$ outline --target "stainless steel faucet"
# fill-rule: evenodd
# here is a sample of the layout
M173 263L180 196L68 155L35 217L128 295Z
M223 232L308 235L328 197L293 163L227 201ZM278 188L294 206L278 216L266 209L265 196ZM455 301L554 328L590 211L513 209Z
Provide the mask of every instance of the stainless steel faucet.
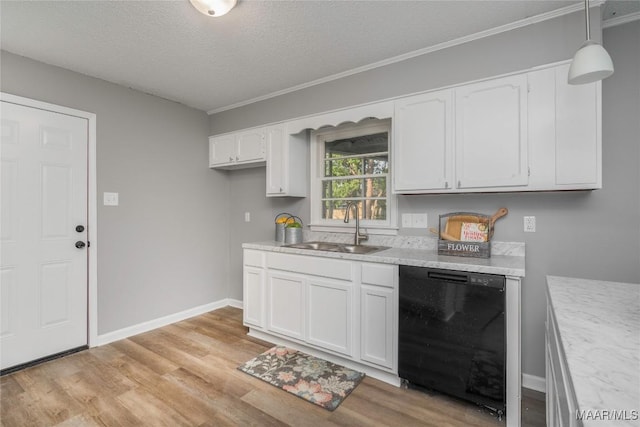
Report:
M359 242L368 240L368 234L360 234L358 205L351 201L347 203L344 221L344 223L349 223L349 217L351 205L355 207L355 215L356 227L354 239L354 243L356 246L361 244Z

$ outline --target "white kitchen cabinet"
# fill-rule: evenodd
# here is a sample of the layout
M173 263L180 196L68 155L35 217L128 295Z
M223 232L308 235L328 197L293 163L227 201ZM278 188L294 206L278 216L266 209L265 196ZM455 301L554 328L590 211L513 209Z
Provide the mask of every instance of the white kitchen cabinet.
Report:
M360 359L390 369L395 369L397 348L396 348L398 295L397 291L398 273L398 267L393 265L387 265L367 263L362 263L362 270L360 296L361 321L360 326Z
M265 327L264 313L265 283L264 271L259 268L245 266L243 274L244 313L243 311L244 323L259 327Z
M584 85L571 85L567 84L568 65L555 68L555 104L556 108L555 127L556 133L555 148L555 183L559 188L568 187L574 189L579 187L590 188L601 188L601 122L600 99L601 82Z
M266 129L266 197L280 197L284 196L297 197L306 197L308 189L308 153L309 145L305 132L301 134L291 135L287 133L287 128L285 124L271 126Z
M526 187L528 180L527 119L527 84L526 75L517 75L399 99L395 103L393 184L395 193L490 191L504 191L514 186Z
M456 189L480 188L493 188L519 186L526 186L528 182L527 109L527 76L522 74L459 87L455 89L456 108L455 117L455 161Z
M243 307L245 311L244 324L250 328L250 335L270 342L290 346L315 355L320 350L322 357L337 363L355 362L359 369L376 378L398 385L397 368L397 301L398 266L313 256L245 249L244 254L245 293ZM260 298L259 276L261 272L265 278L265 298ZM262 315L265 320L262 324L257 320ZM260 258L255 254L262 254L265 258ZM261 301L262 309L257 308Z
M261 328L265 327L265 311L266 285L264 267L264 262L265 256L263 252L252 250L244 250L243 255L243 319L245 324Z
M576 399L565 358L561 347L559 343L558 331L551 306L548 304L547 312L546 331L546 406L547 426L552 427L575 427L583 424L576 419L577 400Z
M236 136L236 161L239 163L250 162L265 161L266 145L266 130L262 128L239 132Z
M307 281L307 341L311 344L338 352L348 356L352 356L353 350L352 339L354 306L353 301L353 283L309 277Z
M555 67L545 68L528 73L529 85L529 139L531 172L529 190L585 190L602 188L601 123L601 82L574 86L567 83L568 64Z
M445 90L400 99L395 104L395 112L394 133L395 147L393 159L393 169L394 188L396 192L446 189L453 184L453 127L452 90Z
M209 137L209 167L215 167L219 165L232 164L235 160L236 153L235 142L235 135L221 135L223 136Z
M209 138L209 147L210 153L209 166L212 168L231 169L235 169L261 166L265 164L266 158L266 128L256 128L234 133L217 136L213 136Z
M305 340L305 319L306 315L305 304L305 298L306 284L303 276L279 271L267 271L267 298L266 302L267 320L267 328L268 330L290 338L301 340Z
M397 99L395 103L393 154L393 191L400 194L578 190L598 189L602 187L601 122L601 82L572 86L567 83L568 62L543 66L512 75Z

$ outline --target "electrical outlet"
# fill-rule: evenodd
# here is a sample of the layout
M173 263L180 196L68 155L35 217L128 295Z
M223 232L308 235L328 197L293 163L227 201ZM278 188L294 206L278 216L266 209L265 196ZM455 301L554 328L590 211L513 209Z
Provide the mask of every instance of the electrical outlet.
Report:
M536 232L536 217L534 216L524 216L524 232Z
M412 228L413 226L413 216L412 214L404 213L402 215L402 227L405 228Z
M250 212L245 212L244 215L244 221L246 222L250 222L251 218L250 217Z
M416 228L427 228L427 220L428 218L427 214L413 214L413 227Z

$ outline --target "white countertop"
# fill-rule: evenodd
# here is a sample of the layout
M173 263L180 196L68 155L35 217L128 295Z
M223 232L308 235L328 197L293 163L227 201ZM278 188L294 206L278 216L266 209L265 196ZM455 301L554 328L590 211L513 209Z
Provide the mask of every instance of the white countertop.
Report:
M243 243L242 248L315 256L373 262L391 264L438 268L509 276L524 277L525 273L525 256L495 255L488 259L467 257L447 256L438 255L436 250L430 249L402 248L392 248L364 255L291 248L285 247L280 243L273 241L265 241L267 242Z
M631 411L640 411L640 284L634 284L549 276L547 282L549 299L557 322L560 340L576 395L579 410L626 410L627 416L631 417ZM639 426L640 420L613 421L583 420L584 426L595 425L600 426L612 424L616 426Z

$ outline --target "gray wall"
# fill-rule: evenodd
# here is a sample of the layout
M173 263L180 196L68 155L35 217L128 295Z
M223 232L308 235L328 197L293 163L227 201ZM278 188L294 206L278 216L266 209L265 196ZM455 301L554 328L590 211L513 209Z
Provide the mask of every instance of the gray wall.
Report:
M229 188L227 176L207 168L209 121L206 113L97 79L7 53L1 52L1 91L90 112L97 113L97 179L99 200L98 213L98 332L102 334L225 298L228 294L228 213ZM104 207L100 202L104 191L119 192L120 207Z
M510 210L509 215L498 222L495 239L503 241L525 241L527 246L526 271L522 292L523 348L523 373L544 377L545 276L549 274L618 281L640 282L640 133L639 54L637 44L640 39L640 22L636 22L605 30L604 42L615 63L616 73L603 83L603 189L595 191L544 193L399 196L399 212L428 212L430 226L436 226L438 213L465 210L492 213L503 205ZM214 134L375 100L466 81L570 58L582 42L583 26L581 12L433 53L211 116L211 130ZM309 217L309 204L297 199L275 202L264 197L264 169L231 172L231 191L234 201L231 207L231 221L239 221L244 211L255 213L251 227L244 232L240 228L231 241L231 296L241 299L241 252L238 248L241 242L272 238L274 213L284 210L300 213L306 221ZM523 215L536 215L538 232L524 234ZM415 229L400 229L401 234L419 234ZM593 21L592 32L599 34L599 22Z

